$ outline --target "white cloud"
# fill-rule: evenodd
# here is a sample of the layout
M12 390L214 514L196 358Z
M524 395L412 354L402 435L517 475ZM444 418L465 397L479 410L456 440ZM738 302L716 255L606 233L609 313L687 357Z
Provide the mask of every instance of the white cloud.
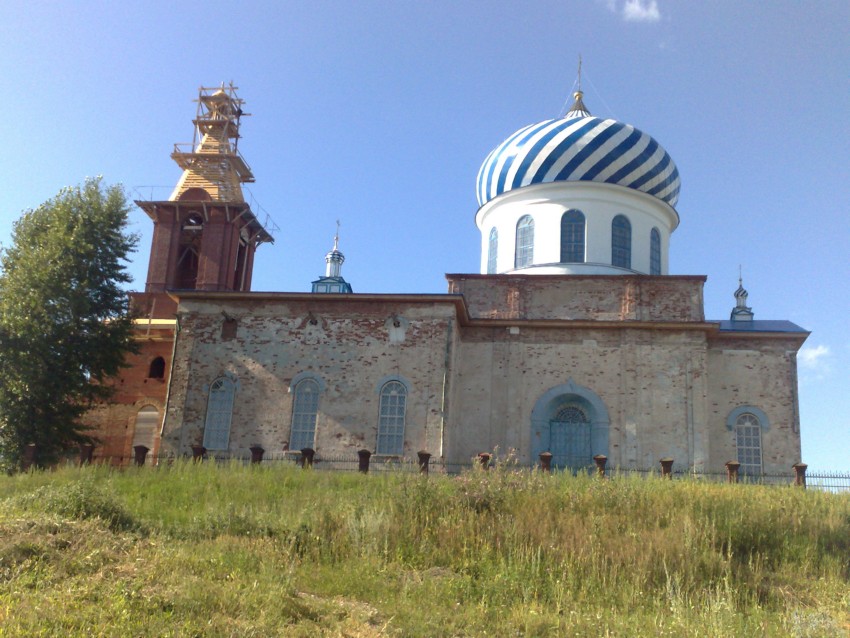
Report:
M803 369L812 371L822 374L828 373L830 368L829 361L831 353L829 346L819 345L817 346L804 346L798 353L797 359L800 365Z
M657 0L627 0L623 6L621 13L624 20L634 22L658 22L661 18Z

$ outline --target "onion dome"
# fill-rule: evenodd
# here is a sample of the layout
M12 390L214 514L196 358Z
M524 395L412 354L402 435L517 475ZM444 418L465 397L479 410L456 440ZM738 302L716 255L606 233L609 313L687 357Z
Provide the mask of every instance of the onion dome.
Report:
M748 293L742 284L742 277L739 275L739 285L734 294L736 300L736 304L731 313L731 320L736 321L752 321L754 314L751 308L747 306Z
M655 139L632 126L612 119L604 119L592 116L583 104L581 90L574 94L575 102L564 118L548 120L520 129L492 151L483 163L477 178L477 198L481 206L505 192L535 184L570 181L589 181L619 185L649 194L672 206L676 205L680 188L680 177L672 158Z
M341 272L342 265L346 259L343 254L339 249L339 221L337 221L337 232L334 238L334 242L332 250L327 253L325 257L326 265L326 271L324 276L312 282L312 293L353 293L352 286L342 277Z
M341 277L341 267L345 260L343 253L338 249L339 236L337 230L337 235L335 235L333 249L327 253L325 257L326 265L326 277Z

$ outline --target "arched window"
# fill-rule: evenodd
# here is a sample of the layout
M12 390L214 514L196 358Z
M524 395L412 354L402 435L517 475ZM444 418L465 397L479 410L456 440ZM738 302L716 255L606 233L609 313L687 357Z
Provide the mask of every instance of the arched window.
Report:
M219 377L210 386L204 432L203 446L210 450L227 450L229 445L229 438L235 390L235 382L227 377Z
M762 474L762 464L761 435L762 425L759 418L751 412L744 412L737 416L735 423L735 432L737 452L737 459L740 464L739 470L743 475L758 476Z
M534 222L531 216L525 215L518 221L516 233L515 268L521 268L532 265L533 261L534 229Z
M376 453L383 455L403 455L407 389L400 381L389 381L382 386L380 393L379 417Z
M564 213L561 219L561 244L560 259L561 263L584 263L585 259L585 216L581 211L573 209Z
M194 289L196 285L199 263L199 245L195 243L189 242L180 246L181 251L177 267L177 286L181 289Z
M149 367L149 371L148 378L160 379L164 378L165 370L165 361L163 357L155 357L151 362Z
M159 412L156 407L149 405L141 408L137 414L135 422L133 441L133 447L143 445L151 451L154 449L155 442L158 431L160 425Z
M238 333L238 320L232 317L225 316L222 324L221 335L221 341L228 341L236 338Z
M661 275L661 241L660 234L657 228L653 228L651 231L650 240L650 275Z
M304 378L294 386L291 428L289 446L293 450L300 450L306 448L314 448L320 389L319 383L312 378Z
M498 237L498 232L495 227L490 230L488 250L487 273L489 274L495 274L497 270Z
M203 218L198 212L190 212L183 221L182 229L185 231L196 232L203 230Z
M612 265L628 269L631 269L631 225L628 219L623 215L618 215L613 219L612 226Z
M727 418L726 425L730 432L734 433L738 461L740 465L739 471L745 475L762 475L762 432L770 428L768 416L759 408L751 405L741 405L730 412Z
M194 289L197 282L202 231L204 227L203 219L198 212L190 212L182 221L175 285L181 289Z

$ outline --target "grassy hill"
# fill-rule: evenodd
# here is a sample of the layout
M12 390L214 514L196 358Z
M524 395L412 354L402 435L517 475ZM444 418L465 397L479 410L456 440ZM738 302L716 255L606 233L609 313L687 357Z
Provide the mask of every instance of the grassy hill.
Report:
M587 476L549 475L504 469L471 472L459 477L318 472L277 464L257 466L178 463L170 467L117 470L94 467L0 477L0 636L629 636L841 636L850 634L850 497L798 489L622 477L605 480Z

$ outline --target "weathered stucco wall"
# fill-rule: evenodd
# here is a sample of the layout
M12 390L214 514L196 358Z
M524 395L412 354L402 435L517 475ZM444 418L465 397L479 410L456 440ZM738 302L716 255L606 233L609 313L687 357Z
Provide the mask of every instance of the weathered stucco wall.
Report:
M801 460L796 370L796 353L800 344L795 340L779 338L762 339L742 337L738 338L721 338L712 342L709 352L709 420L712 444L712 455L720 464L736 458L735 432L726 426L731 411L742 406L758 407L769 419L768 427L762 429L762 446L763 468L766 473L788 472L792 464Z
M450 330L455 312L453 304L423 304L396 302L360 303L355 296L336 304L316 297L308 300L279 303L274 301L209 303L192 301L181 304L182 319L163 445L175 452L185 453L188 446L201 444L210 383L227 372L237 379L229 450L244 454L251 445L259 444L270 454L283 452L289 444L292 408L290 388L294 376L311 372L323 383L316 429L315 449L324 456L353 455L360 448L376 449L379 391L384 380L399 377L408 385L404 455L414 456L422 448L436 453L440 447L443 387ZM225 316L237 321L235 338L221 338Z
M704 463L708 454L707 444L694 430L700 427L705 409L705 394L700 380L705 367L705 337L701 331L670 331L646 329L572 329L522 328L514 335L508 328L464 330L460 347L462 353L453 383L451 416L448 421L450 460L462 461L497 444L504 449L513 449L522 461L533 462L531 415L538 401L547 391L572 381L596 394L603 402L610 418L608 450L604 450L612 466L654 467L660 457L671 456L683 464Z
M322 382L314 449L322 456L355 458L357 449L376 450L380 387L387 379L400 378L409 386L403 454L412 458L421 449L459 464L486 450L514 451L521 462L532 463L539 452L541 420L577 387L579 397L598 405L592 440L594 451L608 455L610 466L655 467L661 457L673 457L677 467L717 472L736 456L734 434L725 426L729 412L740 405L754 405L769 415L770 425L763 435L764 470L785 472L800 455L794 353L804 337L731 336L702 321L702 278L614 277L557 277L544 286L537 277L451 278L454 295L416 297L404 295L190 294L180 301L180 327L162 447L166 452L183 454L202 442L210 383L225 373L237 380L228 453L247 455L249 446L261 445L269 456L285 452L290 440L293 380L310 373ZM484 316L514 298L513 320L476 318L469 306ZM583 314L580 320L563 320L574 313Z

